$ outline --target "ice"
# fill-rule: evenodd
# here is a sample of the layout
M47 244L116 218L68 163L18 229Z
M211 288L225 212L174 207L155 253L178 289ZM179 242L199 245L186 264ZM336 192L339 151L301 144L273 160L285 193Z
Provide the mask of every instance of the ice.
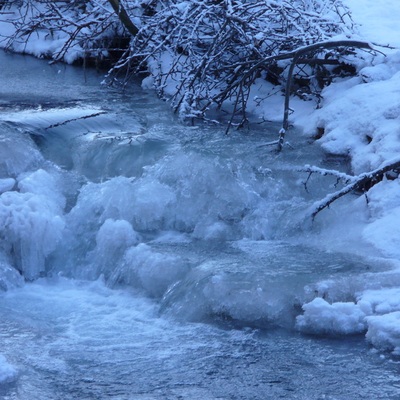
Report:
M373 290L365 290L359 297L358 301L363 303L365 307L366 306L370 308L370 314L374 313L379 314L385 314L390 313L396 311L400 311L400 287L396 287L394 288L384 288Z
M132 205L135 193L131 178L117 177L101 183L88 183L81 188L76 204L67 217L75 233L81 236L87 234L95 235L100 226L108 219L120 220L124 220L129 222L133 221L134 213L134 209Z
M162 254L151 249L151 247L141 242L138 246L129 248L124 257L124 262L123 269L119 273L119 280L132 285L142 287L150 296L157 297L162 297L168 287L185 276L188 271L188 265L178 256Z
M5 250L13 255L15 265L24 275L28 280L37 278L41 273L45 271L45 262L46 258L55 248L58 242L61 238L64 227L64 222L63 217L59 215L59 208L55 203L44 196L31 193L5 192L0 197L0 234L3 238L7 238L7 242L3 240L2 246Z
M143 179L135 184L135 195L132 201L132 207L135 211L134 224L139 230L146 231L159 230L163 228L163 224L168 212L168 208L171 204L176 203L176 196L173 189L169 186L156 181Z
M371 316L367 317L368 329L366 336L367 339L372 345L380 350L386 351L390 351L397 355L400 355L400 311L396 311L387 314Z
M337 335L361 333L366 330L365 314L359 306L351 302L338 302L331 304L319 297L308 303L303 305L304 314L297 317L296 327L301 331L316 334L324 334Z
M129 222L122 220L107 219L100 228L96 236L96 247L93 252L94 264L97 270L96 275L104 274L108 276L116 269L122 257L127 249L139 242L139 236L133 229Z
M203 293L208 307L212 313L223 318L231 318L242 323L254 324L266 327L268 323L275 325L281 325L285 323L285 316L289 321L292 304L289 304L289 299L284 295L280 296L275 292L262 287L255 282L249 284L243 276L243 281L237 280L233 280L229 273L213 275L203 289Z
M21 275L12 265L8 257L0 252L0 291L6 291L13 288L20 287L24 285L24 279Z
M37 171L21 174L18 178L18 188L20 193L30 193L46 197L55 207L58 206L58 210L54 207L54 212L61 214L66 204L66 199L61 190L62 188L62 182L58 181L56 176L42 169L35 170Z
M141 219L142 213L148 212L143 207L141 196L137 196L137 215L135 219L138 224L137 230L148 229L145 225L159 221L158 228L165 230L174 229L183 232L192 232L197 239L233 239L238 233L238 229L247 234L261 236L267 236L268 214L269 210L265 209L265 215L253 215L250 210L257 209L264 204L263 196L267 195L278 184L271 179L271 190L259 185L250 166L245 165L239 161L231 161L227 163L221 158L211 155L204 155L189 151L175 156L166 158L152 167L147 169L145 173L135 184L138 192L143 192L143 199L153 205L154 215L149 218L146 224ZM246 229L257 221L256 229Z
M11 178L7 178L3 179L0 179L0 194L10 190L14 188L16 182L15 179Z
M43 157L29 136L21 134L18 130L14 130L12 126L4 125L3 126L0 121L1 130L0 135L0 177L6 179L14 178L21 173L33 167L36 167L43 162Z
M1 354L0 355L0 384L11 383L9 382L14 382L17 378L18 373L16 368L12 365L8 363L5 357Z
M196 238L201 239L213 241L218 240L223 240L221 241L227 240L232 237L232 235L229 227L226 223L222 222L216 222L204 220L197 224L193 232L193 236Z

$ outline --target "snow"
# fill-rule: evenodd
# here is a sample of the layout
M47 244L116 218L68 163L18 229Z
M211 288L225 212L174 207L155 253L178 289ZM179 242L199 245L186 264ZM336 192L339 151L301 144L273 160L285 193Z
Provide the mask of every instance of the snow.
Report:
M367 340L374 346L380 350L389 351L396 355L400 355L400 311L399 311L381 315L367 317L368 327L368 331L366 335Z
M353 173L358 174L383 166L398 156L400 148L400 37L397 17L400 13L400 2L394 0L385 2L385 6L374 0L354 0L348 3L354 19L358 25L358 38L377 44L390 45L396 49L377 48L387 56L365 57L365 64L360 66L359 76L331 84L322 93L324 99L322 108L302 115L292 114L293 121L303 127L306 133L313 134L317 128L324 128L325 132L319 143L330 153L350 155ZM303 314L298 317L296 325L300 331L317 334L345 334L366 333L366 338L376 349L400 354L400 285L397 266L392 275L383 276L374 283L371 278L343 285L343 281L320 282L317 293L327 298L318 297L303 305ZM360 234L359 238L394 261L395 267L400 259L400 181L392 178L385 178L368 191L368 205L363 207L365 211L348 229L343 237ZM360 210L361 202L352 201Z
M7 178L3 179L0 179L0 194L10 190L14 187L16 182L15 179L11 178Z
M400 40L398 20L398 16L400 13L400 3L396 0L386 0L383 5L381 2L374 0L346 0L345 3L347 3L351 10L353 16L353 20L359 25L358 29L361 36L374 43L393 46L400 47Z
M338 302L330 304L322 298L316 298L308 304L303 305L304 314L298 317L296 326L300 331L317 334L325 334L338 335L360 333L365 331L365 314L358 305L351 302Z

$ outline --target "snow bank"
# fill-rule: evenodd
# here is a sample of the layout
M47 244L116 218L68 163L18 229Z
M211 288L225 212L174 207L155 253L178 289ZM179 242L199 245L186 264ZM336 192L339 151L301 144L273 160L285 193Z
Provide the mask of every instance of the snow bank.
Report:
M108 35L107 28L101 34L95 33L91 25L94 21L84 15L85 22L80 21L82 25L62 23L61 19L76 21L78 18L77 13L72 10L65 11L62 18L48 12L46 5L39 1L33 4L16 4L4 5L5 11L3 14L0 26L0 47L8 49L18 53L29 54L39 58L53 58L71 64L77 60L85 57L85 50L82 45L90 43L90 37L95 36L99 39ZM14 25L14 21L22 22L23 21L27 29L32 27L32 32L18 32L17 28L18 24ZM13 40L8 39L15 37Z
M15 367L8 363L5 357L4 356L0 354L0 384L3 384L12 382L16 380L17 378L17 371Z
M400 52L390 56L380 64L362 69L359 76L340 83L332 84L322 92L324 103L322 108L314 112L306 121L298 120L308 132L313 133L322 128L326 132L319 142L328 153L350 155L351 159L353 172L357 174L377 168L384 162L398 156L400 149L400 71Z
M368 207L370 222L363 230L363 237L366 241L380 250L384 254L391 257L400 258L400 252L400 183L399 179L391 181L386 179L373 187L368 193L369 203Z

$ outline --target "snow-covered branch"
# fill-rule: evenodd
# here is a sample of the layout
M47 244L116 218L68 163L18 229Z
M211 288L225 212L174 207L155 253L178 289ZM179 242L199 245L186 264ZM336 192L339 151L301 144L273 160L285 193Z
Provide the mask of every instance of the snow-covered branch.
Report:
M307 166L303 169L299 169L299 171L306 172L310 174L309 176L314 173L320 174L324 176L329 175L336 177L345 183L345 186L341 189L333 193L331 193L321 200L314 203L309 210L309 214L312 219L314 219L318 213L331 205L336 200L351 192L359 191L364 193L375 184L380 181L381 181L385 174L392 172L399 173L400 169L400 158L396 158L396 159L388 161L375 170L363 173L357 176L352 176L333 170L327 170L316 167Z

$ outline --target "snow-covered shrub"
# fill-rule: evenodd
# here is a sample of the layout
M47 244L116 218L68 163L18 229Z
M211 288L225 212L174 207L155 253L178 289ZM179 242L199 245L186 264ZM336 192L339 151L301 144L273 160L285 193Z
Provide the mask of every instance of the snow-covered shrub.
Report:
M251 88L259 77L277 84L284 82L286 63L279 64L272 57L284 54L304 46L328 40L352 28L347 27L345 21L349 21L347 8L340 1L334 0L254 1L234 0L216 1L212 0L196 1L171 0L163 2L155 2L151 15L142 15L139 33L133 38L130 50L111 71L110 79L117 79L120 70L125 80L127 67L131 67L131 73L146 70L153 76L151 82L161 96L171 99L172 106L181 118L194 118L203 117L210 107L228 107L228 111L233 111L233 116L240 115L239 125L246 120L247 104Z
M87 58L93 57L99 60L109 55L108 48L115 46L115 38L123 36L123 30L117 17L107 1L65 1L39 0L24 0L18 2L6 1L3 7L3 11L0 15L0 21L4 26L0 32L0 46L9 50L34 55L41 58L47 58L57 61L62 61L70 63Z

